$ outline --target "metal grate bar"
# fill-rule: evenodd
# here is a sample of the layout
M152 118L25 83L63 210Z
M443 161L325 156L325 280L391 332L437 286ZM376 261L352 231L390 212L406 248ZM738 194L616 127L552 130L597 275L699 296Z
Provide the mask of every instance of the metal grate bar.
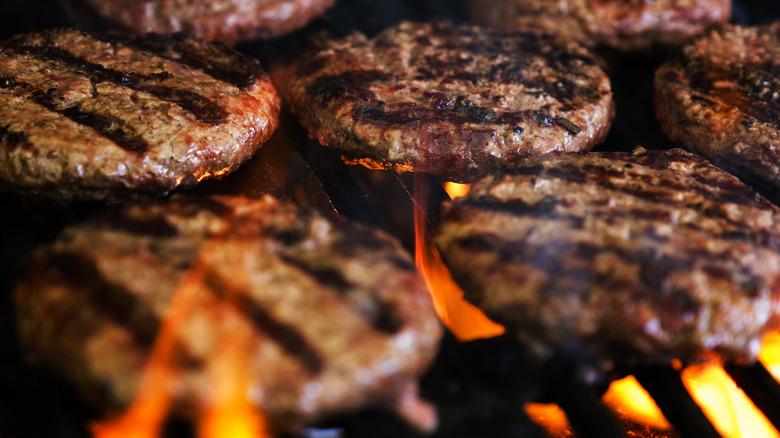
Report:
M597 393L592 386L585 384L580 370L581 364L578 355L568 351L560 351L542 367L542 389L546 399L555 403L564 411L577 436L585 438L625 438L625 434L620 428L615 418L609 410L602 402Z
M753 402L757 408L761 410L770 422L776 429L780 430L780 385L769 372L759 361L750 366L728 365L724 367L727 372L734 380L737 384Z
M656 403L666 418L683 437L700 438L720 438L720 435L688 392L683 383L678 372L667 366L645 366L635 370L634 375L640 384L645 388Z
M321 185L330 202L339 214L365 224L385 229L385 225L375 208L368 194L362 190L349 173L347 166L341 159L338 153L325 147L320 146L311 140L295 142L298 151Z

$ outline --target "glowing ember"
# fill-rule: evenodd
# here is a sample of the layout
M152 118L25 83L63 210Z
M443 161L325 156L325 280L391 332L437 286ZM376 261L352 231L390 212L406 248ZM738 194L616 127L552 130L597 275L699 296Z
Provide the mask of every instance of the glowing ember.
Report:
M763 415L720 366L711 365L690 367L684 370L682 376L686 387L718 431L726 438L780 437L777 432Z
M218 178L232 171L232 167L228 167L212 172L206 172L201 175L197 177L197 181L200 182L205 179L210 178Z
M527 415L546 430L549 436L558 437L564 437L573 436L569 423L564 412L556 404L525 403L524 409Z
M780 333L776 332L771 332L764 337L761 351L759 355L759 359L765 367L774 377L776 379L780 380Z
M452 182L448 182L443 185L446 192L447 192L451 199L453 199L464 196L469 192L470 188L470 184L463 184Z
M435 309L441 320L459 340L464 341L497 336L503 334L505 330L503 326L492 321L488 318L478 309L463 299L463 292L452 278L448 269L444 264L438 251L431 241L425 227L425 214L421 208L416 208L414 217L415 227L415 257L418 268L422 274L432 298ZM425 189L418 178L415 182L415 198L419 204L426 205L427 197Z
M649 426L659 429L665 430L671 427L655 403L652 398L633 376L627 377L613 382L603 397L603 401L615 411L619 413Z
M719 432L726 438L780 438L780 434L720 366L708 365L688 367L682 373L683 382L690 393ZM670 426L652 399L633 377L629 377L613 382L602 400L616 412L626 417L659 430L669 430ZM556 418L555 410L546 405L539 405L526 411L531 418L555 436L569 436L572 432L565 422ZM776 378L780 372L780 333L774 332L765 337L759 359Z

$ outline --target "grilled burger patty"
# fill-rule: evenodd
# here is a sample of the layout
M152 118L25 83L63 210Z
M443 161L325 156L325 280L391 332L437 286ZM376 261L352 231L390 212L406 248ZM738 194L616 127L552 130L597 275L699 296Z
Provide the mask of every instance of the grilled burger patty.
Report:
M218 44L205 44L193 39L152 35L130 39L99 37L68 29L58 29L40 33L19 35L0 43L0 188L35 196L64 199L114 200L141 194L162 195L179 186L192 186L204 178L229 172L251 156L277 127L280 101L267 75L256 62Z
M362 33L322 42L316 52L303 57L289 71L287 93L291 108L309 133L324 145L340 150L346 157L369 163L431 173L450 180L469 181L503 164L528 156L555 151L576 151L590 148L604 139L614 113L609 80L586 50L574 43L564 42L540 33L514 33L440 22L419 24L404 21L369 40Z
M780 23L756 27L729 26L689 45L679 57L664 64L657 70L655 79L657 116L666 135L745 180L767 189L768 194L777 192L780 187L780 153L776 150L780 142L780 28Z
M333 0L79 0L67 0L73 2L80 2L113 25L138 33L154 32L163 33L183 32L206 40L220 40L230 45L257 38L269 38L282 35L301 27L322 14L333 4Z
M638 149L633 153L592 153L560 154L523 160L505 174L492 175L474 184L470 193L445 205L436 242L455 279L464 288L465 297L516 334L540 360L570 347L583 352L585 362L599 369L609 369L616 363L624 365L652 362L668 364L675 357L687 363L708 359L754 361L762 334L776 326L780 300L780 210L730 175L697 156L681 150L653 151Z
M212 376L226 376L247 386L238 393L251 394L251 402L261 409L274 429L298 426L324 415L373 403L392 405L423 429L435 425L435 414L416 397L416 381L435 354L442 331L424 285L409 255L393 239L375 230L342 220L329 220L315 213L269 197L256 200L228 196L207 198L173 197L169 202L126 206L65 230L54 243L34 253L16 289L20 337L28 355L73 383L88 399L100 406L116 409L127 406L139 385L139 377L167 315L177 314L172 379L165 384L180 412L204 412L219 392ZM236 353L241 358L231 365L219 361Z
M548 32L557 33L591 47L602 46L625 50L642 50L658 44L667 45L678 45L693 37L701 34L710 27L726 23L730 17L732 0L642 0L638 1L572 0L469 0L467 4L470 17L479 24L511 29L541 28Z

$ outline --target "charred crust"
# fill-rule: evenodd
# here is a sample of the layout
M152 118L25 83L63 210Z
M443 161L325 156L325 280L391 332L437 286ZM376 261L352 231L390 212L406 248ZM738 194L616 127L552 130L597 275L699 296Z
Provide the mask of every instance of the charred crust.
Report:
M86 76L94 83L109 82L136 90L149 93L162 100L168 101L176 104L186 111L191 113L201 123L216 125L223 123L227 118L227 112L209 99L189 90L183 90L158 84L172 77L171 72L158 72L147 74L140 74L135 72L115 70L77 57L62 48L52 45L44 45L8 44L9 50L35 56L43 60L55 63L68 70L80 72Z
M32 145L29 140L26 134L22 132L12 131L10 125L0 125L0 144L6 147L10 152L19 148L27 149L31 149Z
M102 39L112 45L126 45L151 52L158 56L189 66L206 74L217 80L233 85L240 89L245 91L252 87L257 81L268 81L268 75L262 68L257 60L252 59L238 52L232 51L223 43L217 41L206 43L194 40L181 33L169 35L153 33L128 38L122 36L106 37Z
M95 261L83 254L72 252L50 252L44 256L42 267L38 267L40 274L54 275L60 283L66 285L73 290L85 294L101 314L120 325L131 334L136 345L146 350L151 349L160 327L160 320L149 307L144 306L138 299L133 292L118 284L108 281L98 268Z
M367 101L376 99L375 93L370 90L370 86L377 81L386 81L390 79L389 75L384 73L379 70L356 70L337 75L329 75L317 77L313 83L307 87L307 92L313 96L323 106L328 105L333 99L343 99L350 100Z
M317 283L329 288L341 296L356 313L368 321L375 330L387 334L395 334L402 328L404 321L402 315L389 303L351 283L340 270L325 266L316 266L293 257L282 255L282 259L286 263L295 267L314 279Z
M214 273L206 276L206 282L212 292L232 303L235 309L245 315L258 331L265 334L290 355L295 356L310 375L318 375L324 370L325 360L314 346L293 326L280 321L267 309L263 305L252 298L250 292L237 287Z

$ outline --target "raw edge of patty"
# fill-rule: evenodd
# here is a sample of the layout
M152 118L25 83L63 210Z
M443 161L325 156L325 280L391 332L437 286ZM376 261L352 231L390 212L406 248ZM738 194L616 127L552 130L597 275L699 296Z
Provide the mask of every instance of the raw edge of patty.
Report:
M753 27L729 26L697 40L685 48L682 54L659 67L655 77L656 114L664 132L668 137L754 185L773 200L780 199L775 193L780 189L780 153L776 150L780 142L780 106L777 99L780 94L780 80L777 75L780 70L780 23Z
M464 182L473 180L500 166L524 157L554 151L575 151L589 149L606 137L614 112L609 79L586 49L576 44L535 32L507 32L437 21L429 23L403 22L382 32L371 40L357 32L345 38L324 41L289 69L286 96L292 110L312 137L324 145L339 150L346 158L383 167L426 172L451 180Z
M68 380L80 393L103 409L126 407L138 388L140 374L166 315L179 314L172 365L176 375L168 383L176 411L195 416L217 398L215 376L229 376L244 384L249 401L263 413L274 430L296 428L327 415L373 405L392 407L423 430L435 427L435 413L416 397L417 381L435 355L442 330L425 287L408 253L395 240L380 232L355 223L327 219L313 212L267 196L258 200L227 196L206 198L175 197L166 203L133 204L65 230L53 244L40 249L31 257L15 291L20 336L28 356ZM243 359L229 365L222 358L236 354Z
M112 201L142 195L163 195L178 187L190 187L205 178L226 174L251 157L278 126L281 102L268 76L257 62L216 43L206 43L181 36L148 35L131 38L88 34L70 29L56 29L37 33L17 35L0 44L0 187L26 195L67 201L75 199Z
M467 298L528 345L531 356L542 361L563 350L579 351L585 364L599 370L649 363L668 364L673 358L688 363L713 360L750 362L756 359L762 334L777 327L780 302L780 210L736 179L703 159L682 150L648 151L641 149L632 154L616 153L555 154L522 161L505 173L490 176L474 184L470 193L445 205L435 241L452 273L463 289Z
M609 47L624 51L642 51L658 46L677 46L715 26L722 25L729 20L731 12L731 0L688 0L678 1L666 0L647 2L633 2L588 0L468 0L467 5L471 19L480 24L508 29L539 28L579 42L590 47Z

